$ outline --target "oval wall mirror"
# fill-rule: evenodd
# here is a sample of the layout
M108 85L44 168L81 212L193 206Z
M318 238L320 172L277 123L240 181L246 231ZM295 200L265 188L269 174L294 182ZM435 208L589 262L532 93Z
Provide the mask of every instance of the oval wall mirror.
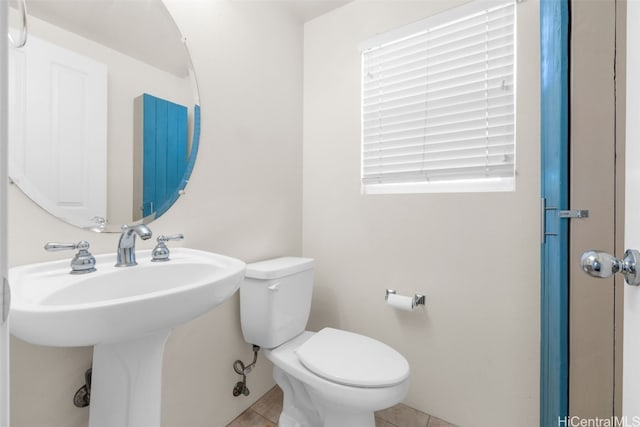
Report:
M25 48L9 50L9 117L11 125L9 137L9 178L31 199L54 216L76 226L97 231L119 231L123 224L149 223L167 211L184 191L194 164L198 149L200 126L199 98L195 76L184 38L161 0L130 1L124 0L27 0L29 36ZM19 10L11 9L10 20L12 28L20 28Z

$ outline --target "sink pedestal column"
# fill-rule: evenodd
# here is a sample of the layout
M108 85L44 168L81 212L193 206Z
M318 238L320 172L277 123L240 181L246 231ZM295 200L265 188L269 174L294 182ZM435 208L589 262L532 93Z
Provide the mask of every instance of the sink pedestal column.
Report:
M170 330L164 330L124 342L94 345L90 408L89 427L160 427L161 411L161 383L163 352Z

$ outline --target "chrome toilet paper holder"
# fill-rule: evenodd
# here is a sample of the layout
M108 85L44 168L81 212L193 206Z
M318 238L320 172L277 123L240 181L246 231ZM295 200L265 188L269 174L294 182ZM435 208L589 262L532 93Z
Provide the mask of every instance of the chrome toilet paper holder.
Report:
M413 307L421 305L424 306L426 305L426 299L425 295L419 294L415 294L414 296L413 303ZM390 294L392 294L397 295L397 294L396 290L392 289L386 289L385 296L385 301L387 301Z

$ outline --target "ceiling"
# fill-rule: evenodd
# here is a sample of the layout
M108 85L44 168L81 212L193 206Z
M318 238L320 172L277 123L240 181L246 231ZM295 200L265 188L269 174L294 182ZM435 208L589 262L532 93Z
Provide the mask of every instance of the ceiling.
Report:
M294 14L300 18L302 22L307 22L317 17L330 11L343 6L354 0L287 0L283 3L288 3Z
M116 0L28 0L27 5L29 14L43 20L147 63L180 77L187 77L189 60L184 47L182 36L161 0L122 1ZM304 23L348 3L353 0L231 0L235 1L270 1L276 4L282 4Z
M36 17L137 59L180 77L187 77L189 62L180 32L176 26L161 0L130 1L112 0L93 0L89 1L67 0L28 0L27 5L29 15Z

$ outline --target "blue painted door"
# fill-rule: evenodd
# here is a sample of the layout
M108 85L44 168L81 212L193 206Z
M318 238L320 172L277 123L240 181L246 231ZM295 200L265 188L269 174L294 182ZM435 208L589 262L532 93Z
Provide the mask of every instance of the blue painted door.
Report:
M541 29L541 92L542 200L543 232L541 250L541 327L540 427L557 426L559 420L568 415L568 259L569 254L567 221L559 218L558 211L568 209L568 170L569 162L568 153L569 141L568 137L569 21L569 0L541 0L540 7Z
M143 216L147 216L153 213L163 210L165 205L173 203L181 186L187 165L187 141L188 137L187 114L187 107L144 93L143 98Z

